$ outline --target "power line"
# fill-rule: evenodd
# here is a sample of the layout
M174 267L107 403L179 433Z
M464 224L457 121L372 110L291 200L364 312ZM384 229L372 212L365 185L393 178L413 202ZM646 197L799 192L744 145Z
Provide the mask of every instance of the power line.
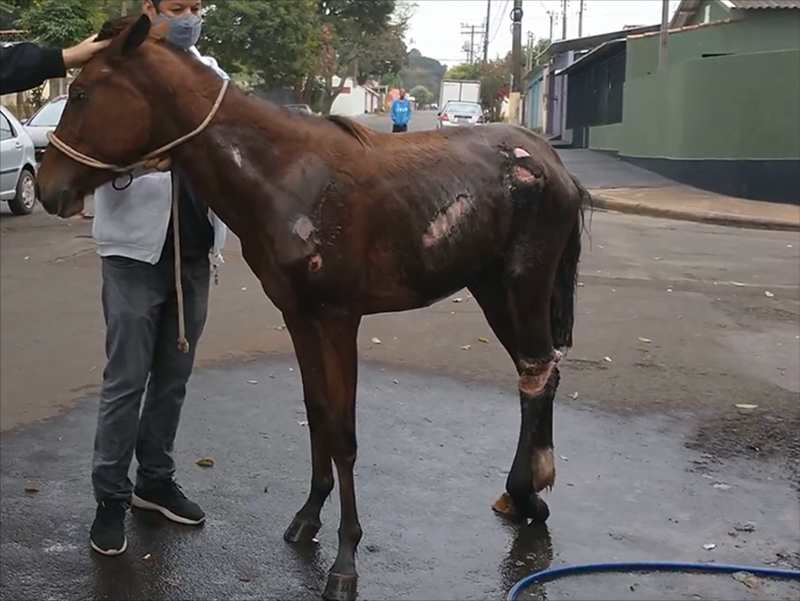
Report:
M489 30L495 30L502 21L503 19L503 14L505 7L500 10L495 12L491 20L491 25L486 28Z
M509 5L510 0L505 0L501 9L498 14L500 18L497 24L497 26L489 41L490 45L494 41L504 21L504 17Z

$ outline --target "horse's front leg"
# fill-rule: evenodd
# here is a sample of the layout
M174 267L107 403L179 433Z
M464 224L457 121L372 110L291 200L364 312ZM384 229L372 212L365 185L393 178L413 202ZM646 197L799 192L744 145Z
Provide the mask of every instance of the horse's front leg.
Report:
M347 317L323 321L321 336L321 346L325 377L326 393L326 441L330 448L337 471L341 509L338 554L329 573L323 597L331 601L354 601L357 596L357 575L355 559L356 550L362 536L362 532L357 513L354 480L354 467L357 451L355 412L357 377L357 337L360 318Z
M312 471L309 494L306 502L297 513L283 535L287 542L307 542L313 540L321 527L320 513L334 486L331 453L328 444L328 437L325 431L326 411L325 407L326 403L324 381L320 372L322 361L317 329L307 321L288 315L284 315L295 349L300 370L311 445Z
M311 437L313 466L311 488L307 502L296 515L283 537L288 541L302 540L315 535L320 526L319 513L332 487L331 457L336 464L341 505L338 554L330 571L323 596L331 601L354 601L357 594L357 578L355 554L363 532L357 516L353 470L356 458L355 407L357 377L357 339L360 317L325 314L293 318L287 315L286 322L291 333L300 366Z

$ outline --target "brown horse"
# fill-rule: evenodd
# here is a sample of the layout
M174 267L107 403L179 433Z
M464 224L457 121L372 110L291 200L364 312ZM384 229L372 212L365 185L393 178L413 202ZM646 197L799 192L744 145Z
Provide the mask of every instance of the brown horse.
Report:
M70 88L69 100L55 133L62 146L47 151L39 176L41 202L49 213L67 217L81 211L84 196L116 176L98 161L127 166L193 131L194 136L171 149L166 158L240 239L244 257L270 299L284 315L300 367L311 442L312 470L309 496L283 535L288 542L310 540L321 527L320 512L334 485L332 462L337 469L341 507L338 553L323 596L330 599L355 599L357 577L354 553L363 533L357 515L353 470L356 457L357 334L363 315L425 308L466 286L480 305L491 328L517 365L522 427L505 490L495 510L543 522L550 512L538 493L554 484L553 403L559 381L559 350L571 346L582 223L582 203L590 197L545 140L520 127L502 124L394 136L377 132L346 118L297 115L231 87L221 92L220 78L210 69L165 41L162 32L143 16L117 29L111 46L85 66ZM195 131L205 119L208 127Z

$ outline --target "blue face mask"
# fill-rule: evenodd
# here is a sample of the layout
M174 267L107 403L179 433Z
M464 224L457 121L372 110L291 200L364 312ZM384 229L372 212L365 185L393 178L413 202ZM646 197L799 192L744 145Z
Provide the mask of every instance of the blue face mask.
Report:
M167 37L170 42L183 49L188 49L194 46L200 40L202 29L202 19L194 14L189 14L176 17L168 17L160 13L153 23L155 25L166 21L169 25Z

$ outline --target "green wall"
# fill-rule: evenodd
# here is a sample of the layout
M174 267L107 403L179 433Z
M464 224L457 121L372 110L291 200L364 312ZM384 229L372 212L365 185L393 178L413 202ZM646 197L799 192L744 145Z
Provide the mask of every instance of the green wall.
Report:
M709 25L683 31L678 30L668 35L667 65L673 66L691 59L701 58L703 54L724 53L745 53L775 51L800 48L800 9L760 9L739 12L746 13L741 20L725 24ZM627 42L626 82L658 72L658 34L629 38Z
M623 123L589 127L589 143L588 147L593 150L615 151L619 151L622 143Z
M675 64L666 70L627 81L625 85L620 154L633 157L686 159L800 159L800 77L800 49L775 52L765 52L696 59ZM590 142L593 147L595 142L590 134Z

